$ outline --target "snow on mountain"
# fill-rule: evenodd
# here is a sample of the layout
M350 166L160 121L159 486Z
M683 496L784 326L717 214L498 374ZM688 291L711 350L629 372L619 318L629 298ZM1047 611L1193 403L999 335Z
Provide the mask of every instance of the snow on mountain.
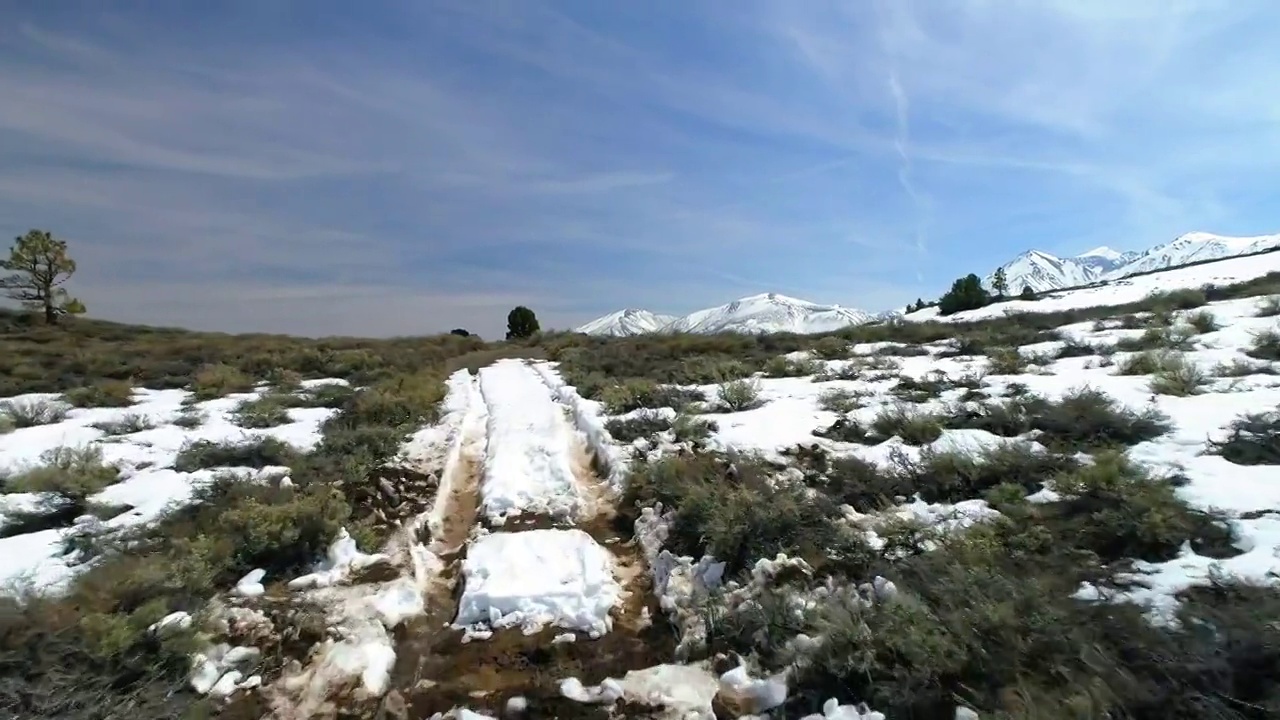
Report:
M765 293L739 299L724 305L697 311L650 329L644 323L624 323L618 319L627 313L644 313L645 317L659 318L664 317L645 311L628 310L610 314L579 327L576 332L597 335L632 335L653 332L677 332L701 334L724 332L758 333L789 332L808 334L825 332L873 321L881 317L861 310L833 305L823 305L772 293Z
M604 316L581 326L575 330L585 334L603 336L627 336L657 332L677 320L676 316L659 314L641 309L624 309Z
M1182 235L1170 242L1156 246L1139 254L1131 261L1107 273L1110 278L1174 267L1194 262L1238 256L1280 247L1280 234L1244 237L1222 236L1204 232L1191 232Z
M1161 270L1201 261L1232 257L1280 247L1280 234L1246 237L1231 237L1202 232L1189 232L1171 241L1140 252L1122 252L1103 246L1073 257L1062 258L1043 251L1029 250L1003 266L1009 294L1017 295L1025 285L1037 293L1119 278L1137 273ZM984 285L990 289L994 277L994 272L983 280Z
M948 316L940 316L937 307L930 307L905 315L905 321L939 320L946 322L981 320L1020 313L1045 313L1091 307L1118 305L1139 301L1156 292L1201 287L1208 284L1224 286L1251 280L1280 270L1280 251L1251 257L1229 257L1200 264L1178 266L1142 275L1105 279L1087 287L1055 292L1030 301L1013 299L988 305L978 309L959 312Z
M740 299L721 306L695 312L675 321L667 329L674 332L703 333L730 332L764 333L775 332L815 333L834 330L851 325L863 324L874 319L874 315L860 310L845 308L835 305L821 305L773 293L766 293Z
M1122 253L1103 247L1075 257L1062 258L1046 252L1034 250L1028 251L1002 266L1006 279L1007 293L1017 295L1027 285L1034 291L1040 292L1093 282L1117 267L1131 254ZM989 288L993 286L995 274L991 273L983 282Z

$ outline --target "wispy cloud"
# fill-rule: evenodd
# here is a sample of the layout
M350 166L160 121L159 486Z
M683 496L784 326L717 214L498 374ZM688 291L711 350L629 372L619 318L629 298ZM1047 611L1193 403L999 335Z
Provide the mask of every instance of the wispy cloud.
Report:
M547 325L568 326L617 307L643 305L676 313L766 290L875 309L934 294L960 269L984 269L1029 246L1069 252L1104 243L1137 248L1194 228L1243 233L1277 230L1268 192L1280 177L1280 101L1271 89L1280 61L1273 51L1280 11L1262 0L884 2L753 0L730 5L710 0L644 6L495 0L365 6L231 0L216 7L183 1L143 10L108 10L88 1L14 9L0 35L0 230L16 234L37 225L68 236L81 263L79 292L97 315L225 329L406 333L465 326L495 336L510 304L534 304Z

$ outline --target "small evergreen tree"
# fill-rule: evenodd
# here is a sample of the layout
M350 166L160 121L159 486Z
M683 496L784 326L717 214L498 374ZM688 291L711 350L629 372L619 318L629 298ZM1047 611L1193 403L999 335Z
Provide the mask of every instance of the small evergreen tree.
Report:
M506 340L521 339L526 339L531 337L541 330L535 314L532 310L524 306L517 306L508 315L508 329L506 335Z
M990 295L982 286L980 278L974 274L970 274L955 281L950 290L939 299L938 306L940 315L948 315L965 310L981 308L990 302Z
M916 299L914 307L911 311L918 311L924 309L926 305L924 301L920 298Z
M83 314L86 309L83 303L72 297L61 287L75 272L77 263L68 256L66 242L55 239L48 231L32 230L16 239L8 259L0 262L0 267L13 273L0 279L0 288L8 298L19 301L25 308L43 311L46 323L56 324L61 314Z
M992 281L992 288L998 298L1004 298L1008 289L1007 279L1004 268L1002 267L995 271Z
M472 334L465 329L460 328L456 328L452 330L451 329L450 334L462 337L468 337Z
M1035 300L1036 298L1033 290L1028 284L1024 284L1024 286L1019 296L1020 300Z

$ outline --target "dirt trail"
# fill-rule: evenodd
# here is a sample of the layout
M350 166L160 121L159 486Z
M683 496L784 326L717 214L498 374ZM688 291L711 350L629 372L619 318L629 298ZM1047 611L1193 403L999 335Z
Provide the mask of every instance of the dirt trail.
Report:
M525 636L519 628L497 631L490 638L465 641L463 631L452 628L462 591L461 564L477 521L479 482L483 472L485 439L464 434L452 475L441 479L441 490L452 489L440 512L440 535L431 538L446 564L428 601L427 613L401 626L396 632L397 662L392 678L392 692L381 702L384 716L419 718L460 706L501 716L507 700L520 696L528 702L526 717L605 717L608 709L569 701L560 696L559 681L574 676L589 685L672 659L676 640L652 593L652 584L638 544L615 524L613 501L595 469L595 459L566 411L575 477L586 504L576 523L533 515L509 519L499 530L505 532L575 527L586 532L614 557L614 574L624 593L612 612L613 628L595 641L583 633L550 628Z

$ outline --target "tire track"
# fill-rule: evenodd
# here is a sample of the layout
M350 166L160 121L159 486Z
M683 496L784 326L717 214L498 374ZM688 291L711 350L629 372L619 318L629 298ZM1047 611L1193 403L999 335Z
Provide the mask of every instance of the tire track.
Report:
M559 516L550 513L513 515L495 529L510 543L529 530L567 532L567 527L585 532L609 556L611 574L621 590L610 612L611 629L594 639L584 632L546 626L526 634L517 627L493 630L487 637L468 641L463 629L453 626L467 581L460 571L468 548L459 546L449 557L448 568L439 575L441 592L447 589L451 598L405 628L395 685L398 690L384 705L393 716L424 717L459 706L500 714L509 700L523 697L530 717L605 717L608 709L567 700L560 694L559 681L573 676L589 684L671 660L675 637L664 624L639 544L616 523L613 488L596 473L601 463L568 408L535 367L506 360L507 366L495 371L487 367L471 384L484 409L473 414L450 478L464 478L456 505L472 507L471 521L463 514L454 520L450 536L472 543L487 535L484 509L494 501L483 496L486 486L511 491L512 477L498 477L485 462L517 448L495 446L502 441L520 443L518 457L531 456L535 461L522 469L530 486L513 490L536 507L539 492L564 486L532 473L569 471L572 477L573 513ZM502 372L509 381L524 383L520 398L502 397L503 385L484 376L485 372ZM563 446L536 447L536 437L510 435L518 421ZM493 417L498 413L529 412L540 407L554 417ZM484 424L484 440L478 439L477 423ZM452 495L441 482L442 497ZM462 522L473 522L463 533ZM531 398L535 387L542 397Z

